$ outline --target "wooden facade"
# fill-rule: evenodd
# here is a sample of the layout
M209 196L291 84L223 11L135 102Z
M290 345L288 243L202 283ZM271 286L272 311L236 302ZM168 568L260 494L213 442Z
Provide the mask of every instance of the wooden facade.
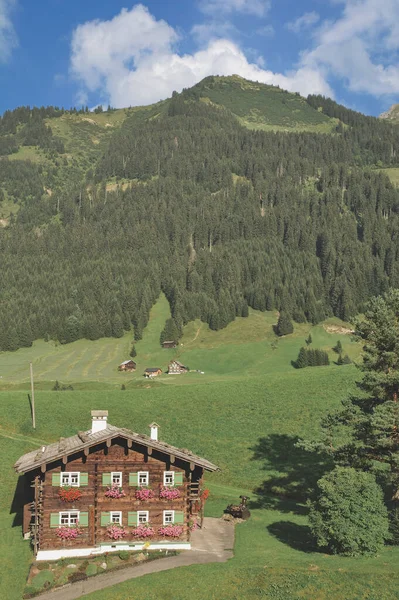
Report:
M168 340L169 341L165 341L162 343L162 347L165 349L171 349L176 348L177 344L175 341L171 340L170 341Z
M119 365L118 368L119 371L128 371L132 372L136 370L136 362L132 360L126 360Z
M190 452L185 459L176 448L139 434L125 435L128 430L111 429L109 437L106 429L89 437L104 437L103 441L90 445L30 470L25 473L26 490L23 514L23 534L31 531L34 548L39 560L49 550L55 558L63 556L62 551L88 549L87 555L100 547L109 550L123 546L133 546L145 542L165 544L169 542L189 542L191 520L202 518L201 490L204 468ZM67 512L72 521L78 516L79 535L73 540L62 540L57 533L67 517ZM64 502L59 496L65 488L62 482L71 477L75 478L69 489L79 490L80 498L71 502ZM140 540L134 533L140 519L145 519L154 532L150 540ZM118 518L126 534L120 541L112 540L107 529L113 520ZM159 529L170 523L182 527L178 540L170 540L159 533ZM113 498L105 496L115 477L120 480L117 487L123 491L123 497ZM137 500L136 491L143 488L153 490L153 499ZM160 490L169 488L179 491L176 499L161 499ZM148 475L147 485L140 485L139 474L142 482ZM210 462L208 470L217 470ZM20 457L21 467L24 458Z
M158 376L162 374L162 370L159 368L146 368L144 374L144 376L148 378L152 378Z
M178 361L174 360L169 363L168 370L168 374L180 374L187 373L189 369L184 365Z

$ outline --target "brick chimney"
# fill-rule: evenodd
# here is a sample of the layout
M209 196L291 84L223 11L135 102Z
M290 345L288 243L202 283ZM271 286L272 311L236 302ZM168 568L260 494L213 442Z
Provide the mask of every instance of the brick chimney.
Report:
M99 431L103 430L107 428L107 424L108 412L107 410L103 411L104 410L93 410L92 412L91 410L92 422L92 426L91 433L95 433Z

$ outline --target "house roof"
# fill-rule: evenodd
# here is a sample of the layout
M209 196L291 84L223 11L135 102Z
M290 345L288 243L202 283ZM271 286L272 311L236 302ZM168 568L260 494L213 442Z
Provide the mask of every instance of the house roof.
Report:
M207 460L196 455L186 449L180 449L164 442L152 439L146 435L136 433L124 428L119 428L108 424L106 428L94 433L90 430L85 432L79 432L75 435L67 438L60 438L59 442L53 443L30 452L20 457L13 467L17 473L25 473L38 468L45 464L50 463L103 442L120 437L154 449L167 454L171 454L175 457L202 467L208 471L215 471L220 469L218 467Z
M170 364L174 364L173 363L179 366L179 367L186 368L185 365L184 365L180 362L176 360L172 360Z
M127 360L126 360L121 363L120 366L127 364L132 363L136 364L135 361L134 361L131 359Z
M161 371L161 369L159 368L147 368L146 367L145 372L154 372Z

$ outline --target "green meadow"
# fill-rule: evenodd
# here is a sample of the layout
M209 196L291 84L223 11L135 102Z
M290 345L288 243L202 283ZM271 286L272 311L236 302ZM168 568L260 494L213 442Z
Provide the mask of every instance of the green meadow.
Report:
M227 563L188 567L137 579L86 597L95 600L141 600L258 599L391 599L398 598L399 583L398 570L399 549L388 547L376 558L353 559L331 556L317 551L309 534L305 502L308 489L325 467L317 456L305 453L296 447L297 437L318 436L318 422L327 409L335 407L354 388L358 372L354 365L337 366L332 348L338 339L354 361L360 361L361 349L348 332L348 326L335 319L318 326L296 325L294 334L278 340L273 332L277 314L252 311L247 319L238 319L224 330L214 332L201 322L187 324L180 346L172 351L159 348L159 334L170 311L166 299L162 296L154 307L142 341L136 344L138 370L133 374L117 372L117 364L128 357L132 340L131 333L118 340L81 341L64 346L38 340L32 348L0 354L2 419L0 425L1 462L0 517L1 599L20 600L32 555L28 543L22 539L15 492L17 479L11 466L21 454L43 444L88 428L92 409L109 409L109 422L143 433L148 432L148 424L155 419L161 426L161 439L181 447L189 448L219 465L222 470L206 477L211 492L207 505L207 515L219 517L227 505L244 493L251 497L251 519L236 528L235 557ZM331 366L295 370L291 364L310 331L314 347L326 349L330 354ZM146 366L159 366L165 371L170 358L177 358L194 372L178 376L163 375L154 381L145 380L141 374ZM31 428L29 397L29 361L34 365L37 430ZM74 386L74 391L52 391L55 379Z

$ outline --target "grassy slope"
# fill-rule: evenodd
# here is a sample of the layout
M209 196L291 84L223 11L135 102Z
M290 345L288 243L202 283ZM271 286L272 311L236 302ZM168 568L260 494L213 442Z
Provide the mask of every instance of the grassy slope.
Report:
M0 398L3 419L0 428L1 465L0 522L3 533L0 543L2 597L12 600L20 599L30 558L29 543L22 541L19 523L12 527L15 508L10 509L16 482L11 464L25 451L88 427L90 409L109 408L111 423L145 433L151 420L161 422L161 438L181 447L188 447L220 465L222 472L206 477L211 493L207 508L208 514L218 516L228 503L237 501L239 495L246 492L254 499L253 489L267 481L278 489L295 489L318 466L315 457L305 457L293 446L298 435L315 435L320 417L327 408L333 408L353 388L357 370L352 366L294 370L290 364L309 329L306 325L298 327L295 335L279 340L277 350L271 349L273 314L252 312L247 320L240 319L221 332L213 332L199 323L188 324L178 353L194 367L200 366L206 373L172 377L164 376L159 381L147 382L138 376L115 373L115 349L129 340L100 340L86 345L103 351L103 358L94 360L96 353L91 350L90 362L81 355L80 362L75 359L85 350L82 342L59 348L61 353L75 350L78 354L53 367L61 381L69 361L75 364L70 374L82 378L81 389L71 392L54 392L38 387L36 393L37 431L31 430L27 389L1 391ZM251 520L237 528L236 557L227 564L192 567L147 577L95 594L96 600L130 600L131 596L149 599L192 599L279 598L391 599L396 597L399 550L387 548L380 557L360 560L331 557L313 551L307 540L308 533L304 506L283 498L266 494L260 496L261 503L253 509ZM141 366L164 364L174 352L158 348L159 333L170 310L162 297L152 310L150 322L143 339L137 346ZM321 327L312 328L313 344L329 348L340 338L346 351L356 357L360 349L344 335L329 334ZM112 384L105 390L107 375L95 391L89 377L109 356L106 366ZM0 363L19 356L14 365L22 361L22 353L35 352L35 349L0 355ZM52 355L41 355L40 364L45 372ZM115 383L134 379L124 392Z
M204 102L211 102L228 109L237 116L241 124L251 129L299 131L303 130L324 133L334 132L337 122L311 107L303 97L283 90L276 87L249 81L237 76L231 77L214 77L216 84L209 84L209 79L204 80L195 87L201 90L201 97Z

